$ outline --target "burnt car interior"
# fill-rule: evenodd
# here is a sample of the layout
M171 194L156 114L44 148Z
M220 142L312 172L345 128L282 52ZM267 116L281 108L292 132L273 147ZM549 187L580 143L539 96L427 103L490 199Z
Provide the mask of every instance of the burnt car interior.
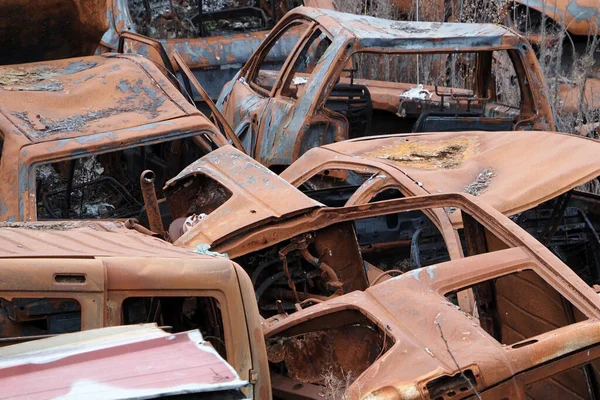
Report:
M329 116L342 114L341 125L348 127L349 138L392 133L452 131L482 130L487 131L511 131L522 118L522 98L519 80L507 51L489 51L476 53L428 54L402 54L356 53L352 56L351 68L344 69L327 98L324 106ZM397 100L389 101L391 95Z
M158 198L162 199L162 188L168 179L172 178L186 166L216 147L206 135L200 134L196 136L78 158L58 162L36 165L36 184L37 216L39 220L80 219L139 218L143 223L146 219L139 176L145 170L151 169L155 175L155 186ZM165 223L169 222L168 208L162 206Z
M77 300L68 298L46 298L42 297L36 298L32 296L28 298L14 298L10 299L0 298L0 337L4 339L0 345L11 344L19 341L18 337L27 336L35 336L75 332L81 330L81 306Z
M598 196L594 194L598 185L597 177L585 185L589 188L574 189L511 217L512 220L547 247L589 285L600 285L600 202ZM356 224L357 234L363 255L368 257L377 255L382 237L398 246L420 243L417 247L411 250L413 267L430 265L449 259L440 234L428 218L424 214L410 216L406 212L402 219L390 216L373 218ZM299 188L308 196L330 207L342 207L367 180L376 178L377 174L362 174L355 171L339 169L330 169L317 174L307 179ZM387 189L377 193L368 202L374 202L404 197L399 189Z
M347 387L394 344L393 334L388 336L384 328L358 310L351 308L329 314L317 313L315 317L299 323L267 339L267 349L276 393L282 398L294 398L295 392L291 387L302 384L341 392ZM537 336L588 319L585 315L552 286L543 276L533 269L525 269L520 271L492 277L472 285L441 294L449 304L454 304L465 317L471 321L478 321L481 328L499 343L517 349L538 342ZM467 213L460 211L463 215L464 227L461 233L465 256L475 258L486 253L508 251L510 246ZM469 389L464 380L445 376L427 383L427 387L432 399L449 399L460 393L468 395ZM597 385L594 377L588 373L595 371L578 368L560 378L558 384L569 381L579 389ZM472 311L463 311L459 296L468 292L472 295ZM551 388L529 387L534 398L550 398L541 395ZM274 318L285 318L286 307L278 300L279 313ZM356 353L347 351L349 345L358 347ZM319 301L315 298L299 304L304 305ZM315 240L319 238L321 231L311 233ZM378 278L369 281L370 286L378 284ZM472 378L472 383L476 381L471 370L466 370ZM336 247L330 247L331 253L336 254ZM333 268L337 268L333 262L328 260ZM357 341L356 335L360 335L362 339ZM336 383L332 389L332 378ZM299 283L293 280L288 284Z
M270 365L271 376L274 382L289 381L290 385L281 385L282 389L287 387L290 394L283 390L278 390L278 385L274 385L274 394L281 398L293 398L293 391L288 388L303 385L312 386L326 392L331 396L341 393L363 372L393 346L394 340L387 332L357 310L348 309L321 316L297 325L281 334L267 339L267 353Z
M240 257L234 260L244 267L251 278L262 315L268 317L281 312L294 312L298 306L309 305L356 290L365 290L379 275L398 274L438 262L450 260L444 239L437 228L423 211L415 210L401 213L384 214L337 223L315 231L302 233L288 241Z
M223 358L227 359L225 336L221 310L218 301L211 297L131 297L124 300L122 304L122 312L123 324L127 325L149 323L154 322L163 329L173 333L182 332L197 329L201 332L204 339L210 342Z
M218 301L211 297L131 297L124 300L121 307L123 324L134 324L155 323L164 330L174 333L198 329L206 340L216 349L223 358L227 357L224 328L221 311ZM76 332L81 330L82 309L78 300L67 298L48 298L32 296L28 298L0 299L0 346L11 344L26 340L32 336L37 337L42 336Z
M240 33L269 30L290 10L304 3L300 0L247 0L237 1L229 0L214 2L203 0L182 1L178 0L128 0L127 4L138 33L160 39L185 38L195 38L215 36L223 36Z

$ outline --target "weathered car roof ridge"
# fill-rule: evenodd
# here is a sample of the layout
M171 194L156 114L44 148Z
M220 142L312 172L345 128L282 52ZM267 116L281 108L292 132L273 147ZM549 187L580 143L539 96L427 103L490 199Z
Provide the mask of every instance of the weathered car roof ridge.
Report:
M78 257L127 256L174 258L211 258L173 246L164 240L146 235L125 227L122 222L114 221L60 221L50 222L0 223L0 258Z
M442 39L447 40L457 39L456 45L460 47L487 47L495 45L501 45L503 38L512 37L525 43L525 39L507 27L496 24L448 23L433 22L395 21L374 17L344 13L323 9L316 9L308 7L298 7L290 12L289 16L295 14L304 15L312 19L326 15L347 32L347 34L356 38L362 46L368 47L395 48L418 49L422 51L425 42L430 42L432 47L436 47L435 42ZM415 44L409 41L422 39L424 43Z

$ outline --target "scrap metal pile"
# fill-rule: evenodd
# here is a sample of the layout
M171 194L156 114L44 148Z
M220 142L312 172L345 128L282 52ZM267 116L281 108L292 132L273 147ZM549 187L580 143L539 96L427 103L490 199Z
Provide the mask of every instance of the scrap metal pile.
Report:
M600 140L559 132L535 49L540 43L505 26L490 24L397 21L339 12L331 2L166 0L53 1L24 15L14 0L0 3L0 44L10 50L0 61L0 398L363 399L600 399Z

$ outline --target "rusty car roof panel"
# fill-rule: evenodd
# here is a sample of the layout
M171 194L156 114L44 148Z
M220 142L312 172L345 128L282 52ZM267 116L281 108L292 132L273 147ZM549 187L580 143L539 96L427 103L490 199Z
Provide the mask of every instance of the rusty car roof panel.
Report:
M333 152L329 155L321 158L324 163L328 159L337 159L340 152L355 159L369 159L386 165L385 171L400 170L419 186L431 193L465 192L480 197L492 206L508 216L530 208L591 180L600 174L600 161L595 161L600 150L600 142L572 135L538 131L516 131L512 132L459 132L408 134L345 141L322 147Z
M134 326L114 327L69 334L30 343L14 345L0 351L0 372L9 379L2 379L0 385L4 397L47 399L109 398L114 399L151 398L190 393L212 392L240 388L247 385L197 330L172 334L163 331L153 324Z
M120 130L159 122L199 113L167 80L155 64L141 57L120 55L107 55L6 66L0 66L0 112L10 123L0 121L0 128L6 135L12 133L25 135L29 141L39 142Z
M454 23L399 21L354 14L344 13L326 9L314 9L306 7L302 7L293 10L292 12L303 14L315 19L325 15L347 31L365 46L384 47L399 46L398 40L409 40L421 39L431 41L443 40L449 43L456 38L456 46L463 44L470 43L469 39L478 39L481 46L489 46L494 43L500 44L503 37L510 37L520 38L520 36L504 26L493 24ZM411 42L405 42L407 49L411 46Z
M46 223L40 222L12 223L0 223L0 258L45 257L86 257L119 256L197 258L207 257L176 247L161 239L153 237L125 228L122 222L76 222L71 221Z

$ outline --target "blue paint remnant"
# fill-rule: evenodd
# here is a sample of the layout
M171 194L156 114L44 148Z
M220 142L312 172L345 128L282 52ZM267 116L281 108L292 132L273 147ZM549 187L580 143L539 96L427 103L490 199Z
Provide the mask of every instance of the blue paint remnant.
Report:
M80 84L89 80L96 76L95 74L91 74L87 75L82 78L75 80L73 83L76 85Z
M434 280L436 266L434 265L432 266L427 267L427 271L429 278L430 281Z
M417 269L410 272L406 273L400 276L407 275L411 276L418 281L421 281L419 275L421 271L421 269Z
M7 222L16 222L16 220L14 216L11 216L7 218Z
M55 146L46 150L49 152L53 152L63 147L68 143L70 139L63 139L61 140L55 141Z
M0 214L6 214L4 213L8 212L8 208L0 198Z
M192 252L203 255L222 257L228 259L229 259L229 257L227 253L221 253L208 250L212 247L211 246L207 244L199 244L195 250L191 250Z
M111 141L117 140L117 135L111 132L107 133L103 133L87 136L83 136L75 138L74 139L77 143L82 144L89 144L96 143L100 141L105 138L106 138Z
M23 196L27 191L28 186L27 177L27 164L23 164L19 169L18 178L18 199L19 197L18 203L19 215L22 219L24 216L24 207Z
M93 68L97 66L97 62L85 61L74 61L76 62L71 62L65 69L63 74L60 75L63 75L72 74L84 71Z
M574 16L577 22L580 22L584 20L589 21L597 14L597 9L594 7L582 6L578 5L576 0L571 0L571 1L566 8L568 12Z

